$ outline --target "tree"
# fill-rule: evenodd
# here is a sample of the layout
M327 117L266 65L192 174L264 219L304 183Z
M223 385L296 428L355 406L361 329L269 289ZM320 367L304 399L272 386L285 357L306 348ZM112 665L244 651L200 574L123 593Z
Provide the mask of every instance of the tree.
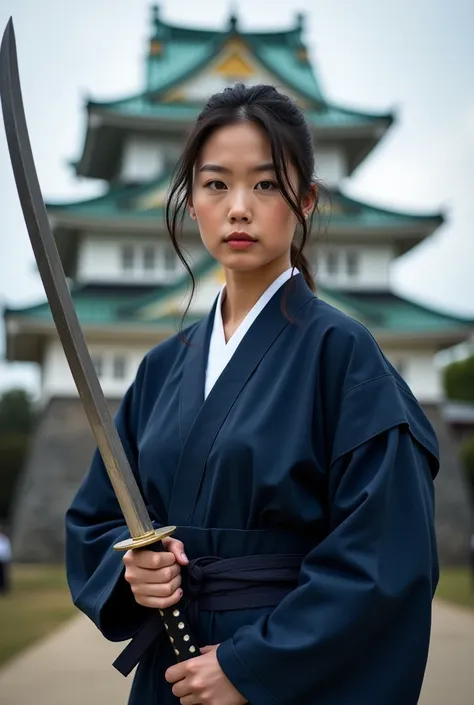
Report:
M443 375L443 379L444 387L447 398L453 401L460 401L474 404L474 354L466 359L449 364L444 368ZM472 502L474 507L474 435L471 435L461 443L460 450L460 457L465 476L470 492Z
M34 412L31 399L28 393L22 389L12 389L4 393L0 398L0 437L10 433L27 434L31 431L34 421Z
M466 477L471 493L471 498L474 504L474 435L469 437L461 444L460 455Z
M469 402L474 403L474 355L463 360L454 362L445 367L443 373L443 380L445 392L448 399L455 401Z
M26 453L28 445L28 437L26 434L0 435L0 519L7 519L10 507L20 472Z
M19 389L15 389L5 392L0 398L0 519L7 518L18 478L27 452L30 435L34 427L35 415L31 398L25 390Z

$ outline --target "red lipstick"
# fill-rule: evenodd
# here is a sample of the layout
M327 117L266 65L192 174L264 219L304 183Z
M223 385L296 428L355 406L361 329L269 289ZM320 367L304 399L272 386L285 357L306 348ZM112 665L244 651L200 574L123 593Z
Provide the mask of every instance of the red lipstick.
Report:
M257 240L244 231L235 231L225 238L225 242L229 245L229 247L235 250L242 250L247 249L253 245Z

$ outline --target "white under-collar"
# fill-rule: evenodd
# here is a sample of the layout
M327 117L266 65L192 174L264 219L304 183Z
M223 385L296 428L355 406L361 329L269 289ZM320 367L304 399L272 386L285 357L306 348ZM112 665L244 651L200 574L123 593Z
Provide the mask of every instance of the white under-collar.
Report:
M218 298L214 316L213 328L210 340L205 386L205 399L230 360L248 330L257 317L276 292L291 276L300 273L296 268L290 267L277 278L264 292L240 324L230 339L226 343L222 315L222 305L225 293L225 285L221 288Z

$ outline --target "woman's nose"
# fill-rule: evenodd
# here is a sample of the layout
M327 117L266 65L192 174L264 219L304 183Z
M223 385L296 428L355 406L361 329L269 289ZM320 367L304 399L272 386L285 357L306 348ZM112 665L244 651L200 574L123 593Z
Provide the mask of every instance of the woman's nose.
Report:
M230 222L240 221L249 222L252 220L251 209L248 202L248 198L241 194L234 197L229 209L228 217Z

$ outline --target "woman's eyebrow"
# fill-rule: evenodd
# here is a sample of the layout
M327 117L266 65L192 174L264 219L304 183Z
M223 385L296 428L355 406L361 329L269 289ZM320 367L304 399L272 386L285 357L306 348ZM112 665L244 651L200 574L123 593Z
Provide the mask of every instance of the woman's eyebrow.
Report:
M220 173L232 173L232 170L228 168L221 165L213 164L205 164L198 170L201 172L210 171ZM268 163L264 163L251 168L250 171L255 172L275 171L274 163L270 162Z

